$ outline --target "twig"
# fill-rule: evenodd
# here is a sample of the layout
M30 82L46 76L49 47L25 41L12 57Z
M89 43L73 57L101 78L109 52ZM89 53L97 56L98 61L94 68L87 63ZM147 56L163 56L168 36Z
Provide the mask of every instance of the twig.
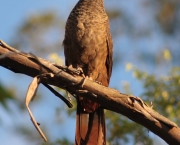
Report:
M63 101L64 101L65 104L70 108L74 107L73 106L70 102L71 101L69 101L55 90L50 86L44 83L42 83L45 87L49 89L52 93Z

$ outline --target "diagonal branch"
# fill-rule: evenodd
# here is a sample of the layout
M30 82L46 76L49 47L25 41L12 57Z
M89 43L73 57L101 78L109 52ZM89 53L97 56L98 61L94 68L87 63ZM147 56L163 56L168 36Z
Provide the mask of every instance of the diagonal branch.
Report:
M17 73L21 73L32 77L36 77L37 75L41 74L42 78L41 82L44 84L48 84L56 86L65 89L69 92L74 95L79 95L83 96L100 104L105 108L118 113L122 114L132 120L142 125L147 128L151 131L159 136L169 144L180 144L180 129L175 123L164 117L155 111L150 107L143 102L140 98L120 93L116 90L105 87L94 82L90 80L83 78L77 74L73 74L69 72L66 66L58 66L55 64L43 59L38 57L34 58L32 55L20 52L16 52L13 50L9 49L4 45L0 43L0 65L12 71ZM46 75L42 76L46 73L50 73L54 74L54 77L47 77ZM78 91L83 90L85 91Z

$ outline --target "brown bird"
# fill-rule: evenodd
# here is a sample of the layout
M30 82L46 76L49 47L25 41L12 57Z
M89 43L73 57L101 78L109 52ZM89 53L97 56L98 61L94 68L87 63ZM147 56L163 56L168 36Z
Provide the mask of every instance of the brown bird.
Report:
M71 12L66 23L65 37L63 42L64 48L65 59L66 65L71 67L78 68L82 69L84 75L93 80L99 82L104 86L108 86L111 74L112 68L112 57L113 45L111 36L110 32L109 23L108 17L105 11L104 4L104 0L79 0L78 2ZM106 145L106 135L105 124L104 111L102 107L98 104L90 100L81 97L77 97L77 107L76 126L76 130L75 145Z

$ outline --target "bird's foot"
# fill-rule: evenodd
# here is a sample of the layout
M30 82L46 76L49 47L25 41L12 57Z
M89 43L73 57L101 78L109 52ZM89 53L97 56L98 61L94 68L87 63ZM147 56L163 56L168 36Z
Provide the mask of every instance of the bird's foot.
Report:
M85 76L82 68L80 66L79 68L78 66L77 71L81 77L82 76L84 79L85 77Z
M96 81L95 81L97 84L102 85L102 82Z
M82 68L79 67L75 68L71 65L68 66L66 71L72 74L73 75L79 75L85 78L84 72L83 72Z

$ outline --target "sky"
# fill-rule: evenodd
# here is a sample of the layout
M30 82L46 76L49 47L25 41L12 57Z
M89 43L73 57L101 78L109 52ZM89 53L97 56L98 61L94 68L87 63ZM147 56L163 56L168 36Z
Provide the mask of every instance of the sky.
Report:
M0 0L1 5L0 10L0 38L7 43L10 43L14 37L19 37L14 35L17 30L18 30L18 26L29 16L35 13L38 13L50 10L57 11L65 20L68 16L70 11L78 0L53 0L49 1L37 0L17 0L19 1L11 0ZM72 142L74 138L75 121L62 112L60 113L63 117L64 125L59 127L51 125L52 123L58 121L53 119L55 115L55 110L60 105L64 107L61 102L61 101L54 97L52 97L51 93L42 86L40 86L39 91L45 94L42 102L31 103L31 107L35 116L42 125L45 120L48 124L48 130L53 130L54 134L49 133L48 137L51 141L59 136L54 137L55 134L58 135L60 134L69 137ZM149 51L152 51L156 49L156 47L161 46L161 41L163 40L156 41L156 33L152 37L153 43L149 43L146 38L140 40L132 41L125 35L119 37L114 39L114 52L117 53L119 48L123 48L123 52L127 55L127 59L123 62L119 68L114 69L113 74L110 85L110 87L115 87L120 90L122 89L122 84L126 82L130 82L132 87L132 92L137 96L142 93L142 88L141 83L134 79L131 72L125 72L125 64L128 62L134 60L128 56L136 50L130 51L128 48L133 46L138 47L150 46L153 49ZM18 124L20 122L23 124L30 124L34 130L34 128L30 120L27 112L22 113L24 118L20 118L22 114L18 114L15 106L9 102L10 106L15 109L14 110L15 115L7 115L5 111L0 105L0 114L2 115L3 121L5 124L0 130L0 142L3 142L3 145L16 144L28 145L25 138L20 136L15 133L15 130L11 130L11 127ZM105 0L106 7L114 7L124 9L124 11L127 11L130 18L138 20L136 26L142 28L146 27L146 25L151 19L146 13L146 17L140 17L134 12L141 13L150 11L140 8L139 2L144 1L142 0L121 1L120 3L116 0L109 2ZM18 89L17 93L19 96L19 98L25 97L26 91L30 82L32 81L32 78L19 74L15 74L1 67L0 68L0 83L7 87L13 87ZM147 69L145 65L141 69ZM155 23L152 27L156 27ZM133 43L131 46L128 44ZM35 134L38 135L38 133Z

